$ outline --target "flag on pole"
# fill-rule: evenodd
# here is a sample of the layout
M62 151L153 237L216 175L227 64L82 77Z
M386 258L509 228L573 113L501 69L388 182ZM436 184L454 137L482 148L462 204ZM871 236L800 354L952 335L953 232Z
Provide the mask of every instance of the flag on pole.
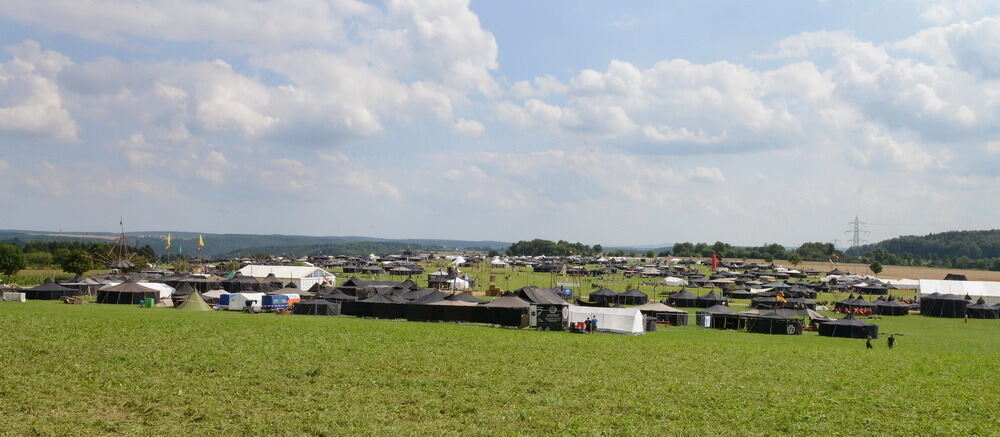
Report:
M786 299L780 291L775 294L776 301L777 300L782 303L787 303L787 301Z
M167 234L166 241L165 250L167 250L171 248L172 246L172 237L170 233Z
M201 249L205 247L205 242L203 237L200 233L199 235L198 244L198 249Z

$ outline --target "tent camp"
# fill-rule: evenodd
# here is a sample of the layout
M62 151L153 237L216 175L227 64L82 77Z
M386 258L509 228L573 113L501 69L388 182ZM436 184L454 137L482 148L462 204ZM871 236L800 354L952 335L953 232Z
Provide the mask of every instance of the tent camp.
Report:
M646 304L648 300L648 296L640 290L632 289L625 292L618 294L617 299L617 303L625 305L641 305Z
M890 298L889 300L877 301L875 307L875 314L889 316L904 316L908 314L909 310L908 306Z
M572 324L585 321L588 317L595 316L598 321L598 332L605 332L631 334L637 335L645 333L644 326L644 317L641 311L636 308L619 308L585 307L571 305L568 307L569 315L569 323Z
M334 283L336 279L335 275L317 267L299 266L267 265L254 265L250 264L238 270L241 275L261 279L271 276L281 282L282 286L292 283L300 290L307 290L316 284L324 282Z
M607 304L614 303L617 298L618 294L612 290L603 288L591 293L588 297L588 301L591 303Z

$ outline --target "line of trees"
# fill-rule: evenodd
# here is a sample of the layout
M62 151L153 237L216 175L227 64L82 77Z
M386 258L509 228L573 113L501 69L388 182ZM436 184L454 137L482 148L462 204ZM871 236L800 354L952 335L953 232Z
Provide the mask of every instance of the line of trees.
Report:
M56 241L36 241L22 242L17 240L0 243L0 272L9 278L25 268L58 268L69 273L81 275L90 270L105 267L94 261L103 259L111 250L113 244L106 242ZM134 254L133 261L137 264L143 264L156 260L157 256L151 247L146 245L139 247L130 247L129 252Z
M579 242L571 243L567 241L561 240L555 242L548 240L538 239L527 241L519 241L512 244L507 250L507 254L511 256L569 256L573 255L588 256L595 256L600 254L604 251L601 245L597 245L589 246Z

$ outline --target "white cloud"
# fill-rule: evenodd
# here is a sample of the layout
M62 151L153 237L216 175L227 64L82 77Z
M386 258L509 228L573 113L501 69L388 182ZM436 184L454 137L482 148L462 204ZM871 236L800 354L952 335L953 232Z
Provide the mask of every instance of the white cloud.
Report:
M65 107L56 75L73 63L67 57L52 51L43 51L36 42L29 41L7 48L12 57L11 61L0 63L0 132L8 132L52 139L66 142L78 139L78 128L76 122Z
M692 179L701 181L717 183L721 183L727 181L721 169L714 167L705 167L699 166L689 170L688 174Z
M472 138L476 138L482 135L484 131L484 127L483 124L477 121L459 118L453 125L453 129L460 134Z

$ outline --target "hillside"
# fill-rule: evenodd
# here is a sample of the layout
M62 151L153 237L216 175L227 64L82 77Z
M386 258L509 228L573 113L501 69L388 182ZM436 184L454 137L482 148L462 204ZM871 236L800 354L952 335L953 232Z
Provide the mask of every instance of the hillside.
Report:
M910 254L926 259L933 258L967 257L971 259L990 258L1000 258L1000 229L979 231L954 231L918 236L902 236L886 240L864 247L864 251L880 249L897 255Z
M199 233L167 231L126 232L129 245L140 246L149 245L158 254L165 253L165 238L168 232L172 235L173 246L169 253L199 254L209 257L214 257L226 254L267 252L271 249L275 250L274 254L287 253L300 253L319 250L324 246L328 246L327 251L349 251L344 253L329 253L333 254L354 254L353 250L363 246L344 244L357 242L380 243L369 247L387 249L394 247L409 248L413 250L434 250L438 251L451 250L487 250L495 248L502 249L508 247L509 243L494 241L477 241L430 239L403 239L397 240L358 236L321 236L242 234L221 234L203 233L207 246L199 252L196 250ZM56 232L13 230L0 230L0 242L59 241L112 241L118 234L95 232ZM374 251L379 253L382 250L370 250L364 254Z

